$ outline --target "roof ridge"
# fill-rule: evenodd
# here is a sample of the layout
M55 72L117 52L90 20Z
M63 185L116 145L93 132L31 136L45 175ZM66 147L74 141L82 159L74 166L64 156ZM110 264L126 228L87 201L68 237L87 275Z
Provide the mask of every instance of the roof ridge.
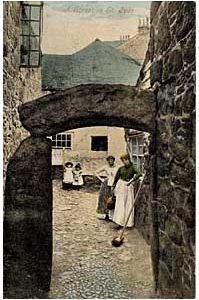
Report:
M82 53L86 50L90 48L91 46L96 44L97 43L101 43L99 44L104 46L104 48L109 49L114 53L114 52L119 55L125 59L128 59L135 62L135 64L140 65L140 63L135 59L131 57L127 54L123 53L117 48L113 47L105 42L106 41L101 41L100 39L96 39L91 43L89 44L85 47L79 51L76 52L71 55L72 57L73 58L74 58Z

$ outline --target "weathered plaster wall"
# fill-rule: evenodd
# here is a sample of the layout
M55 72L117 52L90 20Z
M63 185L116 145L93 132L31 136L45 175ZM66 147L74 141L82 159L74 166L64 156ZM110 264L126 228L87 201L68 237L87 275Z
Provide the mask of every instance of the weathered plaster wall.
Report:
M23 128L19 119L17 108L19 105L27 101L35 99L43 94L41 91L41 72L40 68L20 68L20 34L21 30L20 17L20 1L5 1L3 4L4 27L3 25L4 61L4 84L3 88L4 94L4 115L3 119L4 131L4 177L9 160L23 139L28 136L28 132Z
M153 2L151 8L151 27L149 47L146 61L141 73L142 82L139 87L144 88L146 81L148 81L146 64L150 68L151 78L150 86L154 91L156 98L157 113L156 120L156 133L153 139L150 164L151 168L150 175L153 179L151 184L152 194L149 198L151 202L153 225L153 236L151 240L155 279L161 298L187 298L194 297L195 289L195 2L171 1L169 2Z

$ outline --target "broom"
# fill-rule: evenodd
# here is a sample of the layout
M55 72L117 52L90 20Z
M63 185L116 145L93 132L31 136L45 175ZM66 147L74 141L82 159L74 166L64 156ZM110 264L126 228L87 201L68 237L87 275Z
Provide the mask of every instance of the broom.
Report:
M124 240L124 237L123 236L129 220L131 214L134 208L135 203L137 199L143 183L145 175L144 175L141 181L137 192L135 197L134 202L130 210L126 220L123 228L121 232L119 237L114 238L112 241L112 246L116 247L120 247L122 244Z

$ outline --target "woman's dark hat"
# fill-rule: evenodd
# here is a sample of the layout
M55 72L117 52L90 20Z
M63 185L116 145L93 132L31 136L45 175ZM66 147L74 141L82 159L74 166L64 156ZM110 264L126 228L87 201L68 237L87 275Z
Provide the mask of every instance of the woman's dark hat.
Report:
M111 155L109 155L106 159L107 161L112 160L116 161L115 160L115 157Z

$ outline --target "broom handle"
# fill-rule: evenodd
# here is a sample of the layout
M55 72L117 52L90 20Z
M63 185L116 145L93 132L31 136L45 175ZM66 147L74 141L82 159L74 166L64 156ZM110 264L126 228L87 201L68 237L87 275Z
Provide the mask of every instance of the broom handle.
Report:
M131 214L134 208L135 203L141 189L145 176L146 175L144 175L140 184L138 190L134 199L134 200L131 210L130 210L125 223L121 233L120 236L120 241L122 238L125 230Z

